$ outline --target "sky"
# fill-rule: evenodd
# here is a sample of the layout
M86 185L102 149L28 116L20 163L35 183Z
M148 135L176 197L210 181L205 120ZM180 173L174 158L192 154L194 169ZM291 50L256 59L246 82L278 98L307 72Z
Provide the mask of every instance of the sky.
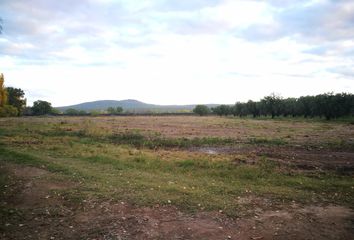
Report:
M162 104L234 103L238 101L257 100L274 92L284 97L295 97L332 92L354 93L354 0L348 0L189 0L76 0L0 0L0 14L2 29L0 36L0 71L5 75L5 85L24 89L29 106L36 100L50 101L53 106L61 106L96 100L111 100L135 99L149 103Z

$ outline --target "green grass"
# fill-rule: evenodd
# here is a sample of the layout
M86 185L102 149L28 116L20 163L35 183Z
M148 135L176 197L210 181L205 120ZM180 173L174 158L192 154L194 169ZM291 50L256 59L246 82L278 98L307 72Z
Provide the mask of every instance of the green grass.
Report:
M253 144L270 145L278 145L276 146L282 145L286 145L287 143L284 139L274 138L275 139L259 138L250 138L249 141L249 143Z
M113 143L118 144L127 144L131 145L135 147L145 147L153 149L156 148L183 148L205 146L226 145L238 143L238 141L234 139L228 138L207 137L199 138L191 138L193 139L185 138L165 138L157 136L145 136L142 134L137 133L133 133L127 132L129 133L122 133L109 136L108 135L108 139Z
M185 211L212 210L221 210L231 216L237 216L246 212L244 208L249 207L238 203L237 198L248 196L271 199L274 203L293 200L304 203L326 203L343 204L354 207L354 194L353 181L350 176L343 176L331 172L310 174L289 172L265 157L255 165L236 165L231 157L211 157L206 155L174 150L176 148L187 148L193 146L221 146L238 144L238 140L226 138L207 137L195 138L169 138L154 134L146 134L136 131L132 131L124 133L100 132L94 129L88 130L91 122L80 129L79 124L68 127L66 123L44 123L14 125L0 128L0 164L4 165L8 163L45 168L54 173L61 180L81 181L77 188L64 191L65 196L72 201L79 201L91 197L102 199L114 199L118 201L126 201L140 206L163 205L174 205ZM278 146L290 143L280 138L250 138L245 141L251 146L264 144ZM5 185L7 172L0 179L0 187ZM155 148L164 148L162 152Z
M274 201L295 200L303 203L314 201L314 195L316 201L339 203L352 205L354 193L351 178L333 175L318 175L316 178L299 174L290 176L277 170L277 165L265 159L258 164L253 166L246 165L236 166L229 161L218 161L214 162L201 159L189 159L177 161L165 161L158 158L152 158L143 154L136 156L109 157L103 154L77 158L55 158L46 156L41 153L31 154L20 153L16 150L10 150L2 148L0 155L0 161L35 166L44 166L49 170L61 174L63 179L74 178L77 173L83 183L81 191L77 191L71 195L82 200L86 197L110 198L127 201L144 206L158 204L167 205L172 204L188 211L198 211L201 207L206 210L217 210L221 209L227 214L234 216L240 213L240 207L236 201L237 197L248 195L250 190L254 196L266 196Z

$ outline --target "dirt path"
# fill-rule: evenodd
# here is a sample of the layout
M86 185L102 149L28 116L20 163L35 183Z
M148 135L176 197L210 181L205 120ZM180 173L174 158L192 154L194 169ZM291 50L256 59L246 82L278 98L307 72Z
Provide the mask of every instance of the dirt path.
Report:
M1 205L2 211L9 211L8 218L0 220L0 239L159 239L290 239L351 239L354 235L354 213L351 209L340 206L302 206L295 203L289 205L274 206L265 199L260 199L253 196L238 199L239 204L248 208L246 216L235 219L228 218L221 212L201 212L194 214L184 213L173 207L156 206L147 208L139 208L123 202L100 201L92 199L69 200L63 192L76 188L78 184L67 181L56 181L52 174L43 169L13 165L1 166L2 172L7 172L13 184L2 194Z

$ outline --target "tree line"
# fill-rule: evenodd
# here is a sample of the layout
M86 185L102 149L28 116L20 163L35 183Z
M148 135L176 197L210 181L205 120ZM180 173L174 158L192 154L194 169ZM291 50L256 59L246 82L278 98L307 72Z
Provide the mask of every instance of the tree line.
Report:
M265 116L275 117L284 116L312 118L315 117L326 118L327 120L349 116L354 116L354 95L347 93L326 93L313 96L304 96L297 98L283 98L277 94L272 94L263 98L259 101L237 102L233 105L220 105L211 109L205 105L197 105L193 110L194 113L201 115L215 114L221 116L225 116L232 115L241 117L250 116L256 117ZM4 75L0 73L0 117L28 115L58 115L62 114L75 116L80 115L99 115L103 114L118 115L123 113L123 108L119 107L111 107L102 112L95 111L87 112L82 110L68 109L62 113L58 110L52 107L50 102L39 100L34 102L32 107L26 107L25 93L21 88L5 87L4 82Z
M58 113L61 114L72 116L76 116L95 115L100 115L104 114L113 115L119 115L123 113L123 108L119 106L115 107L110 107L103 111L92 110L92 111L79 110L72 108L67 109L62 113Z
M206 115L210 113L213 113L220 116L232 115L242 117L252 115L254 118L262 116L269 116L273 118L281 116L301 117L310 118L316 117L325 118L328 120L348 116L354 116L354 94L340 93L336 94L332 93L326 93L313 96L304 96L297 98L283 98L277 94L272 94L263 98L259 101L237 102L233 105L220 105L210 109L204 105L198 105L194 108L193 112L200 115Z

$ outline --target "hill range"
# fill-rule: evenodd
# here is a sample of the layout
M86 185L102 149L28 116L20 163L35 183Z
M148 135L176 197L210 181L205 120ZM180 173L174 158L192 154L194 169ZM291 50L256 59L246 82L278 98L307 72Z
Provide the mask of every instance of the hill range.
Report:
M86 102L74 105L58 107L55 108L63 112L68 109L72 109L88 111L101 111L105 110L110 107L123 107L124 111L135 112L190 112L197 104L185 105L158 105L145 103L137 100L131 99L126 100L101 100L89 102ZM220 104L204 104L210 107L214 107Z

